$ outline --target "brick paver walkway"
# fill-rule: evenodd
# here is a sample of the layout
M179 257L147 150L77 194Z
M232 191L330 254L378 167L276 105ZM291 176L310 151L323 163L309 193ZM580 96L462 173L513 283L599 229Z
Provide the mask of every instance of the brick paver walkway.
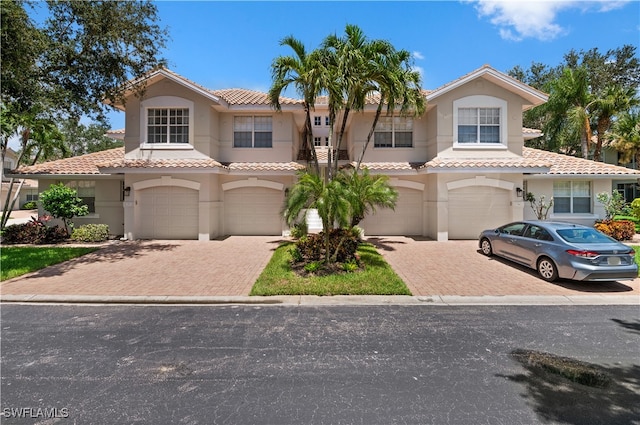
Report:
M537 277L536 271L496 257L487 257L478 252L477 241L457 241L439 242L402 237L372 237L367 239L376 245L386 260L405 282L414 295L420 296L435 295L455 295L470 296L493 295L605 295L609 294L637 296L640 304L640 280L617 282L575 282L562 280L554 283L548 283Z
M0 290L2 294L84 295L197 296L246 296L282 239L278 237L235 236L220 240L203 242L193 241L144 241L116 243L91 254L1 283ZM477 241L460 241L438 242L402 237L373 237L367 239L376 245L385 258L406 283L415 296L444 295L480 296L485 295L627 295L637 297L640 305L640 278L630 282L585 283L564 281L548 283L538 278L535 271L495 257L488 258L477 252Z

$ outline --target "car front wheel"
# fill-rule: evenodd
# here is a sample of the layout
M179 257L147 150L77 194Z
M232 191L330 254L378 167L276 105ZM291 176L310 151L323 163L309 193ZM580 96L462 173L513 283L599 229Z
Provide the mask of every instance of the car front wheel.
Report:
M555 281L558 277L558 271L556 266L554 262L550 259L546 257L542 257L538 262L537 266L537 270L540 276L546 281L550 282Z
M491 243L487 238L483 238L481 241L481 250L484 255L488 256L492 256L493 252L492 251L492 247Z

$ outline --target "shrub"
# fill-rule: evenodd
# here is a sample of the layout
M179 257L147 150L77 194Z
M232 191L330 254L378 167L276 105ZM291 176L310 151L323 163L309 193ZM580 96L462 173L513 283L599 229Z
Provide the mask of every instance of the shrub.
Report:
M66 230L58 226L48 227L45 223L50 219L49 215L37 218L32 217L32 220L26 223L11 225L3 229L2 234L2 243L7 244L49 244L58 243L67 239L67 235Z
M640 198L635 198L631 203L630 207L631 209L631 214L635 217L640 220Z
M102 242L108 240L109 234L109 230L108 225L104 224L86 224L74 229L71 236L71 240L82 242Z
M347 262L354 259L356 254L357 248L360 242L359 234L355 231L344 229L332 229L329 235L330 241L329 248L331 256L335 256L337 262ZM324 239L325 232L317 234L307 235L296 242L296 245L304 261L324 261L325 248Z
M607 235L610 236L619 241L632 239L635 233L635 225L632 221L626 220L603 220L596 223L594 227L598 230Z
M304 268L306 272L311 273L317 272L321 268L322 264L320 261L314 261L305 265Z
M302 222L296 224L292 227L290 232L291 236L295 239L299 239L304 236L307 235L308 231L308 227L306 222Z
M623 196L620 192L614 191L610 194L607 192L601 192L596 195L597 201L603 205L605 212L605 220L611 220L614 216L619 215L626 215L628 212L628 208Z
M37 209L38 207L36 202L34 201L30 201L23 204L23 205L21 209L26 210L30 210Z
M77 195L77 191L61 183L56 185L53 185L48 189L40 194L40 200L44 209L50 213L53 217L62 219L66 229L68 234L68 229L72 224L71 219L76 216L83 216L89 213L88 207Z

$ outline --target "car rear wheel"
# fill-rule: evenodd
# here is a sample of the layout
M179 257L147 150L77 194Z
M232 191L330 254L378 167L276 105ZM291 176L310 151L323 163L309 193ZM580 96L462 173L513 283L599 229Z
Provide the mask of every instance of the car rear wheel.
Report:
M558 271L556 266L554 262L550 258L546 257L542 257L538 262L537 266L537 270L540 276L546 281L550 282L555 281L558 277Z
M492 256L493 253L492 248L491 242L487 238L483 238L481 241L481 245L480 243L482 253L487 256Z

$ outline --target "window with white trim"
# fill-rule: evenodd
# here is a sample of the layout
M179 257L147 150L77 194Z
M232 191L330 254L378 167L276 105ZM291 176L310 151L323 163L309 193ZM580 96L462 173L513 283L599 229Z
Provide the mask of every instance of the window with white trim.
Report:
M508 137L508 104L506 100L488 95L471 95L453 101L453 126L454 148L479 149L503 149L507 147Z
M571 213L575 214L586 213L591 213L592 198L591 193L591 183L588 181L556 181L553 186L553 209L554 213Z
M500 108L459 108L458 113L458 143L501 143L500 134Z
M409 117L382 117L378 120L374 134L374 147L379 148L391 147L402 148L408 148L413 147L412 137L413 119Z
M272 116L234 116L234 137L233 146L236 148L272 148Z
M320 126L321 124L321 118L323 117L319 116L314 116L314 126Z
M91 180L80 180L76 181L68 181L64 184L68 187L76 190L78 198L80 198L88 207L90 213L95 213L95 181Z
M189 143L189 109L185 108L149 108L147 111L147 138L146 143L152 144L161 143Z
M146 149L192 149L194 134L194 126L193 122L194 112L194 101L175 96L157 96L146 99L141 102L140 121L140 136L141 148Z

